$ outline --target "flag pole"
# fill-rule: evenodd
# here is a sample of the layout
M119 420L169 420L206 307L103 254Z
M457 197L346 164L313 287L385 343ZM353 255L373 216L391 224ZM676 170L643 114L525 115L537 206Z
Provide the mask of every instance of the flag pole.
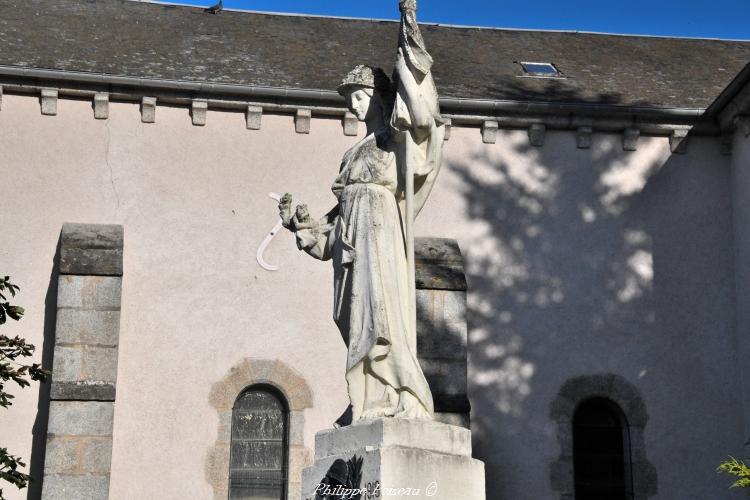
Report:
M411 157L411 149L414 145L409 133L407 131L405 141L406 156L405 169L405 208L406 216L405 227L406 253L408 270L410 322L409 342L416 356L417 343L416 322L416 291L415 268L414 237L414 168L413 161L408 161Z

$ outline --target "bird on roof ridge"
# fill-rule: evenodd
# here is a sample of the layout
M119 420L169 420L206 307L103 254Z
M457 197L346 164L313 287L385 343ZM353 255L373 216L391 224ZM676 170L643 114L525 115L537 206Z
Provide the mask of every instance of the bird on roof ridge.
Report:
M205 9L203 10L208 13L215 14L219 13L223 8L223 0L219 0L216 4L212 6Z

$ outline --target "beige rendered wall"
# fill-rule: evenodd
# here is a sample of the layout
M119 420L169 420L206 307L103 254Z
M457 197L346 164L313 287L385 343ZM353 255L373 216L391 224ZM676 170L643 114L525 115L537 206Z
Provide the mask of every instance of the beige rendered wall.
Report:
M713 139L693 139L686 155L670 155L667 138L642 138L637 152L622 152L620 135L594 134L592 149L576 150L574 133L548 132L543 148L531 148L525 131L499 131L497 144L483 145L478 128L454 128L446 145L444 171L418 222L417 234L457 238L466 257L470 308L470 375L475 454L487 463L488 499L553 499L549 466L560 454L548 408L565 380L581 374L616 373L639 388L650 416L645 438L648 457L658 470L659 498L727 498L726 481L713 473L716 462L741 446L742 413L737 391L733 339L734 293L729 162ZM329 426L345 407L345 349L331 320L331 268L298 252L290 234L280 233L269 246L265 257L281 269L268 273L255 262L255 250L276 220L276 207L267 193L289 191L320 215L335 202L329 188L344 151L358 139L344 136L339 121L313 118L310 135L295 134L292 116L264 115L261 131L247 131L241 113L209 111L206 127L192 126L187 109L158 106L155 124L142 124L137 104L111 103L109 120L94 120L90 102L60 99L57 116L41 116L37 98L5 94L0 113L3 242L0 246L0 269L23 287L18 302L27 307L27 317L5 331L24 335L42 349L46 303L58 235L63 222L114 223L125 226L124 276L111 490L111 499L213 498L205 473L207 454L216 440L219 417L209 403L210 388L244 357L280 359L300 373L313 390L313 407L305 412L305 442L312 449L314 432ZM0 413L3 446L28 458L31 454L38 395L36 389L20 391L12 410ZM27 497L8 489L11 499Z

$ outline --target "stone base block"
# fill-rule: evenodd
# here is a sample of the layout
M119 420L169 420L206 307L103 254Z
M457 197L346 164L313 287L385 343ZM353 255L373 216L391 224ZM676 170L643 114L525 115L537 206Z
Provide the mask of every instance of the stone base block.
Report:
M471 457L471 434L468 429L443 423L389 418L361 421L344 428L320 431L316 436L315 463L303 471L302 499L328 498L322 495L327 485L329 495L336 495L335 487L348 473L349 488L359 489L359 492L345 492L341 487L338 494L345 493L341 498L363 499L393 497L451 500L485 500L484 463ZM359 484L352 485L352 479L358 472L361 476Z

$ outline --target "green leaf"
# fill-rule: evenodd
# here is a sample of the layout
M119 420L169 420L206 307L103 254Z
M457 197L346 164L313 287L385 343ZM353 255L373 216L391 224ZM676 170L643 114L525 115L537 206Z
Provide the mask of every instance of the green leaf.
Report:
M18 306L9 306L6 310L8 316L17 321L22 317L25 311L26 310L22 307Z

